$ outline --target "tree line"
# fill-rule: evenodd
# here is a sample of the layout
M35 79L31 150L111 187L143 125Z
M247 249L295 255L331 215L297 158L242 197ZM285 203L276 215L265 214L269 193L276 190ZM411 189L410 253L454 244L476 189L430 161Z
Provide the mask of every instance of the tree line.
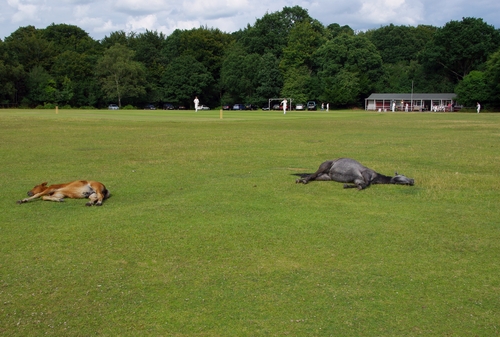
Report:
M292 97L296 103L311 100L330 103L330 107L340 108L363 106L365 98L372 93L409 93L448 92L456 92L458 104L473 106L477 100L487 107L500 107L500 31L479 18L464 18L446 23L443 27L420 25L416 27L389 25L363 32L356 32L352 28L334 23L326 26L309 16L307 9L286 6L280 11L266 14L252 25L233 33L226 33L214 28L202 27L189 30L176 30L168 36L156 31L140 33L115 31L97 42L76 25L53 24L43 29L28 26L20 28L0 42L0 101L3 106L36 107L59 106L94 108L106 107L110 103L140 107L150 103L160 105L167 102L191 107L194 96L198 96L203 104L214 107L238 103L262 105L271 97Z

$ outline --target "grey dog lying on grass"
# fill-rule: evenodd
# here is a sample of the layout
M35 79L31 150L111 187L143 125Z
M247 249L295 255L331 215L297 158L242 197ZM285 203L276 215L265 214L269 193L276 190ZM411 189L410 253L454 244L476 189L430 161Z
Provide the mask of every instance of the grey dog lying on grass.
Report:
M306 184L310 181L333 181L345 183L343 188L356 188L359 190L365 189L372 184L396 184L414 186L414 180L403 175L400 175L396 172L394 177L382 175L371 169L364 166L355 160L348 158L341 158L324 162L323 162L315 173L311 174L306 173L302 174L294 174L302 177L295 182ZM348 183L355 184L350 186Z

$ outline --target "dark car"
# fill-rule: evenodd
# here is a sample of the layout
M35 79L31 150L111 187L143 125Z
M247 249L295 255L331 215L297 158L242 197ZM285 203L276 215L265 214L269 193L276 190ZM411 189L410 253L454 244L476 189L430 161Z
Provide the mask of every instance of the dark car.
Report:
M173 104L169 103L165 103L163 106L163 110L174 110L175 108Z
M155 105L151 104L147 104L144 108L146 110L156 110L156 109Z
M222 110L230 110L231 109L230 105L222 105Z
M257 110L258 108L258 106L253 104L248 104L245 106L246 110Z
M243 104L237 104L233 105L233 110L245 110L245 105Z
M274 110L280 110L282 108L280 104L274 104L272 108Z
M263 105L261 109L265 111L271 110L270 109L270 108L269 104L264 104L266 105Z
M179 105L178 109L181 110L186 110L186 106L182 105Z
M315 101L311 101L307 102L307 110L317 110L317 106Z

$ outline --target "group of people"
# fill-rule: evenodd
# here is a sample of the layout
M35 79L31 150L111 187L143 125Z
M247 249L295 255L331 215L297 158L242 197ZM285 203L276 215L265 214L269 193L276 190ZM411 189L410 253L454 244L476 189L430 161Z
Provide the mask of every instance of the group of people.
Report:
M283 109L283 113L286 114L287 108L287 99L285 99L281 102ZM197 113L199 106L199 100L197 96L196 95L194 101L195 110ZM477 113L480 113L481 107L480 103L478 101L476 105L477 111ZM396 107L395 101L394 103L393 101L392 107L392 111L394 112ZM438 106L433 106L433 109L436 113L438 110ZM326 107L326 111L330 110L329 109L329 103L327 103ZM407 113L408 109L408 104L406 104L405 106L405 110ZM322 110L324 110L324 103L322 103L321 111ZM443 105L443 110L439 109L439 111L444 111L444 107Z

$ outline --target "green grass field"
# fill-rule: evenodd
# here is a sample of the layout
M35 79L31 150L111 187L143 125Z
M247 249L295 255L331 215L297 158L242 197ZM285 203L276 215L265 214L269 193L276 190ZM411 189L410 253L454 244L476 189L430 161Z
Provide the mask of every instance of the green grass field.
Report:
M0 146L2 193L0 204L0 336L479 336L500 335L500 167L500 114L381 113L360 111L307 112L225 112L222 120L218 111L137 111L33 110L0 110ZM415 186L374 185L365 190L343 189L340 183L315 181L307 185L295 184L295 173L314 172L322 161L348 156L383 174L401 173L415 179ZM36 183L60 183L78 179L103 181L113 195L102 207L85 207L85 200L67 200L62 203L39 201L16 205Z

